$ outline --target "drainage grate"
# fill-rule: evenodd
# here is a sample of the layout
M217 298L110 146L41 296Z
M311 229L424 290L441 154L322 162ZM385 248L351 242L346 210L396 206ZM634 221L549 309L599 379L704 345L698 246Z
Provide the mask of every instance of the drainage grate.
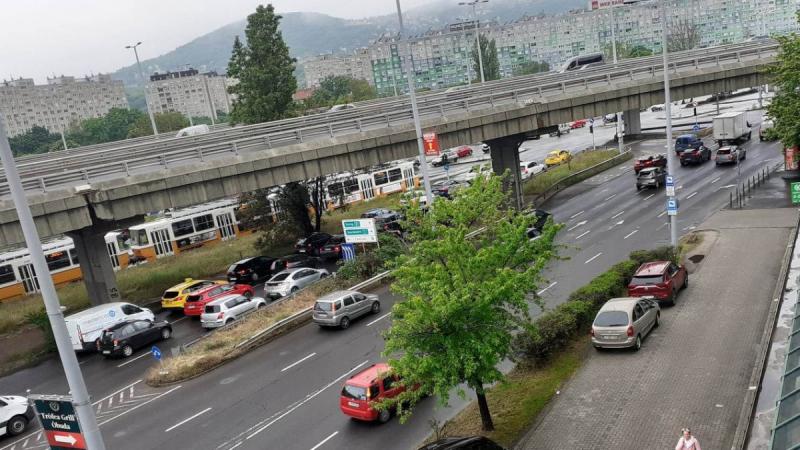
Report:
M687 259L689 259L689 260L696 264L703 260L705 256L706 255L698 254L697 255L693 255Z

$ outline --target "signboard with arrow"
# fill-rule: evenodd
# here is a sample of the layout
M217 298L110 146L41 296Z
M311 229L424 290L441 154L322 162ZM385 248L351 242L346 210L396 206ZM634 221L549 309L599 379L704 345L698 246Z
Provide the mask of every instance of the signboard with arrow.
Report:
M81 428L70 397L64 396L42 396L29 396L34 403L34 407L49 444L52 450L87 449L86 443L82 433Z

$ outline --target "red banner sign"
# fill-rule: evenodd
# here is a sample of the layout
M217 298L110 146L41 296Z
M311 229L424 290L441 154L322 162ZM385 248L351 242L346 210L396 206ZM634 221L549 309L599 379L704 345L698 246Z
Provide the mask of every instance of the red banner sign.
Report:
M785 170L798 170L799 165L798 164L798 147L786 147L785 150Z
M437 156L440 152L440 148L439 144L438 137L435 133L424 133L423 135L424 151L426 156Z
M82 449L86 449L86 443L82 434L63 431L46 431L46 434L48 441L52 448Z

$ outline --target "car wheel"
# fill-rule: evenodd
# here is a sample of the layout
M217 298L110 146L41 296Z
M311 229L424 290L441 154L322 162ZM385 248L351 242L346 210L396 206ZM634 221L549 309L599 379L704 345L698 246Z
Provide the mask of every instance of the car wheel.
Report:
M681 166L685 166L687 165L686 162L682 161L680 162Z
M258 279L258 274L254 272L251 276L251 280L252 282L256 282Z
M594 349L598 352L600 352L604 351L604 348L599 346L594 346Z
M380 303L376 301L372 304L371 311L372 314L376 314L380 312Z
M172 331L168 328L163 328L161 332L161 336L162 340L170 339Z
M295 293L300 289L296 286L295 286L291 288L290 293Z
M323 278L325 278L329 275L326 273L322 273L320 276L321 280Z
M391 418L391 411L388 410L390 409L384 409L379 412L378 419L379 423L387 423Z
M658 328L660 325L660 313L657 313L654 323L653 328Z
M122 353L124 357L129 357L131 356L133 352L133 348L129 345L123 346Z
M229 318L225 320L224 325L228 325L232 323L234 320L233 318Z
M687 274L682 285L682 289L684 289L688 287L688 274Z
M343 317L340 322L340 327L341 329L345 329L349 328L350 323L350 319L347 317Z
M639 351L641 348L641 343L642 343L640 335L637 335L636 338L633 348L633 351Z
M674 306L675 304L676 296L676 292L673 290L667 300L667 304L670 306Z
M248 299L252 297L254 295L250 292L248 291L243 294L244 296L244 297L248 298Z
M8 434L12 436L18 435L22 433L26 430L28 424L28 420L23 416L14 416L9 421L6 426Z
M642 190L641 189L641 186L640 185L636 185L637 192L638 191Z

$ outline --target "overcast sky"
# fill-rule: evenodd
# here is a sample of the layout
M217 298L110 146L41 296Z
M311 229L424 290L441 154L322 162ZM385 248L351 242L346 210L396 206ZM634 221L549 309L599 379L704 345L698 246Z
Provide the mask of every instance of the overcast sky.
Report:
M246 0L0 0L0 79L32 77L39 83L45 83L45 77L62 74L79 76L90 73L110 72L135 61L132 52L123 48L128 44L144 41L139 50L141 59L154 57L167 52L201 35L227 24L244 18L266 1ZM313 11L346 18L359 18L391 13L395 10L395 0L272 0L278 12ZM424 4L427 0L402 0L403 9Z

